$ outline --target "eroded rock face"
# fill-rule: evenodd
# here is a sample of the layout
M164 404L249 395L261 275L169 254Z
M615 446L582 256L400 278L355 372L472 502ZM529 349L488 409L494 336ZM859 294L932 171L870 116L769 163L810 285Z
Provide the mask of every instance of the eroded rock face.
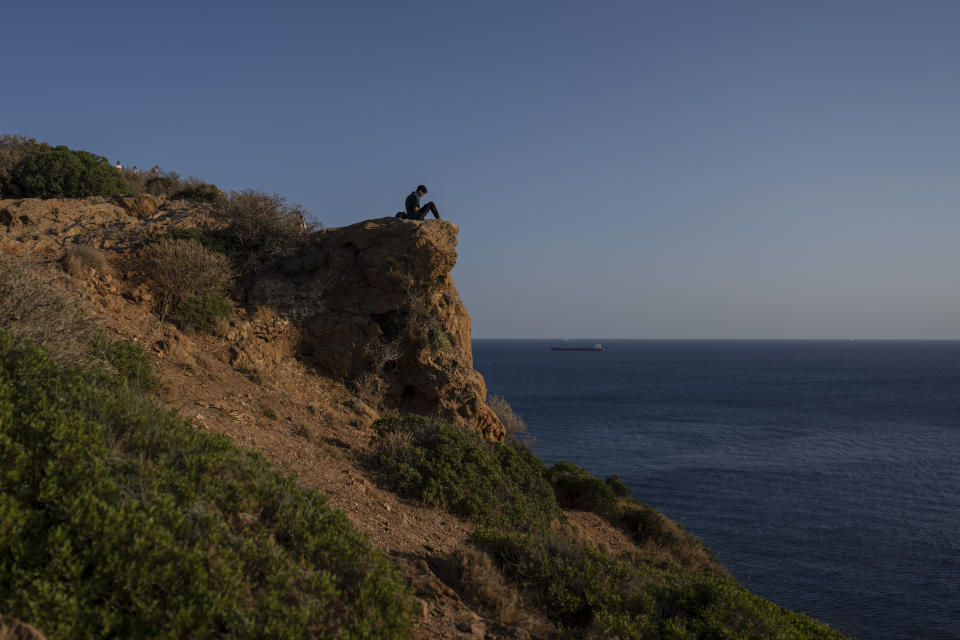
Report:
M401 411L433 415L473 428L491 439L502 440L506 430L486 404L486 388L482 376L473 368L470 317L459 299L450 273L456 261L457 226L445 220L411 221L383 218L317 233L313 242L297 255L282 261L274 270L257 275L241 284L238 291L248 306L269 306L290 319L301 330L300 354L326 374L349 382L372 377L382 383L383 404Z

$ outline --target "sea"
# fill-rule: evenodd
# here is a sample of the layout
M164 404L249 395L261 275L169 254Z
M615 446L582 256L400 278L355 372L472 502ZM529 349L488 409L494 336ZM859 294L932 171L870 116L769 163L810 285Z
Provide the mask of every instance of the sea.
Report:
M533 450L548 464L566 459L602 478L618 474L638 499L657 508L710 546L722 564L747 588L781 606L810 615L852 636L867 640L960 639L960 341L691 341L603 340L604 352L550 351L556 340L473 340L474 365L483 374L490 394L502 395L527 424Z

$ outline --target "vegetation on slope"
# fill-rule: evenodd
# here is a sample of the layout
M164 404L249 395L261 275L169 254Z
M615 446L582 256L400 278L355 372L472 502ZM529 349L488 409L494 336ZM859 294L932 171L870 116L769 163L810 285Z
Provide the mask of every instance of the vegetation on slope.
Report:
M746 640L843 638L838 632L806 616L785 610L749 592L719 567L702 544L653 509L630 498L625 486L615 478L602 481L569 463L560 463L548 469L519 442L493 443L459 427L420 417L384 419L375 424L378 433L376 462L390 484L405 495L465 515L478 525L470 539L476 549L465 556L475 568L483 564L470 557L478 551L491 558L498 575L479 579L475 569L470 579L507 585L571 637L624 638L736 638ZM562 506L595 512L630 533L640 546L640 552L617 557L583 544L573 531L554 519ZM503 597L487 589L479 604L491 611L504 610ZM474 597L483 591L460 585Z
M464 516L483 524L527 531L544 529L560 512L549 484L546 480L543 462L516 440L502 445L489 441L478 433L419 416L408 416L403 419L385 418L375 423L378 439L377 461L393 486L399 493Z
M0 611L30 622L55 638L198 638L405 637L410 626L409 597L397 572L319 494L299 488L291 477L275 472L259 456L237 449L224 438L199 431L117 380L57 364L46 352L0 332Z

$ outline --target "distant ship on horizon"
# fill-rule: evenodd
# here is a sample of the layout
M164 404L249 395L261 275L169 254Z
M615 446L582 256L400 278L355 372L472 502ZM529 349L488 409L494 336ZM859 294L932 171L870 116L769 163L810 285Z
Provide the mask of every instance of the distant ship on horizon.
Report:
M550 346L550 350L555 351L604 351L604 348L601 343L597 342L592 345L579 345L569 344L565 338L564 341L564 345Z

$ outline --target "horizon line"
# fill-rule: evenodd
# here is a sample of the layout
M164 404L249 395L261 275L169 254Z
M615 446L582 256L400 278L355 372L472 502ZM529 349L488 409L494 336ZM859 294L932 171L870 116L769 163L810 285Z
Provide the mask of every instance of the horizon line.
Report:
M474 336L471 340L516 340L573 341L596 342L604 340L661 341L816 341L849 342L863 341L884 342L960 342L960 338L952 338L880 337L859 337L837 338L813 337L758 337L754 338L732 337L608 337L601 338L565 337L530 337Z

